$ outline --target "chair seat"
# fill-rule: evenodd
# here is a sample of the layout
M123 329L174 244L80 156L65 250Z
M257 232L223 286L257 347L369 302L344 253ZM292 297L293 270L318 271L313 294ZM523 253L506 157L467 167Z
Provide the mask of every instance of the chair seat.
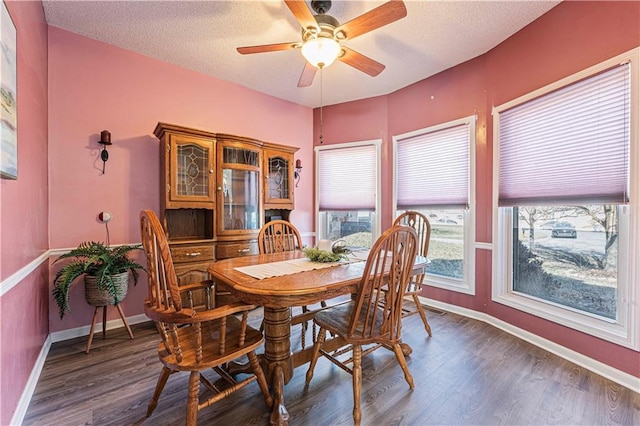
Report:
M202 362L196 363L196 352L197 345L195 339L194 326L181 327L177 331L183 358L182 362L178 362L175 354L169 353L165 347L163 342L158 345L158 354L161 361L164 365L173 370L185 371L200 370L222 364L231 361L241 355L257 349L263 343L263 336L261 332L247 325L244 344L240 346L239 341L241 326L241 321L233 316L228 316L226 324L227 331L225 341L225 351L220 354L220 327L221 319L206 322L202 323Z
M341 297L325 301L321 304L319 303L315 305L308 305L303 307L302 312L294 315L292 313L291 324L292 326L311 320L320 312L349 302L349 299L345 299Z
M320 327L325 329L330 332L344 337L348 335L349 328L356 305L354 301L349 301L326 309L315 314L315 321ZM350 343L364 345L372 343L396 343L390 339L389 333L381 333L374 337L360 337L370 333L363 333L363 325L368 323L365 319L366 315L366 310L362 309L359 316L358 325L353 334L348 336ZM375 329L381 329L384 314L382 309L376 308Z

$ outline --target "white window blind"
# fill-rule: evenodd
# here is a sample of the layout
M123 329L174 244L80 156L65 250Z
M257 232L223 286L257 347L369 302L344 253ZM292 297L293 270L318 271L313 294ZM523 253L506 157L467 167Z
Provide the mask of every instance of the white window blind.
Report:
M439 130L419 134L397 140L397 209L406 209L420 207L467 208L468 204L469 190L469 163L470 127L468 123Z
M323 211L366 210L375 210L376 204L377 173L377 150L375 144L332 149L323 149L318 151L318 179L319 209Z
M628 201L629 151L630 129L630 64L623 64L499 113L499 206L509 206L559 203L563 204L586 203L624 203Z

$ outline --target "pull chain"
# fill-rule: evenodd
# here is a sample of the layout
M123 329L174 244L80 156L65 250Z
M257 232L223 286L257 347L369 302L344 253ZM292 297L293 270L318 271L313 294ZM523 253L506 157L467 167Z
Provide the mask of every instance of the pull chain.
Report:
M323 68L324 67L320 68L320 131L319 138L320 144L323 144L323 100L322 96L323 90Z

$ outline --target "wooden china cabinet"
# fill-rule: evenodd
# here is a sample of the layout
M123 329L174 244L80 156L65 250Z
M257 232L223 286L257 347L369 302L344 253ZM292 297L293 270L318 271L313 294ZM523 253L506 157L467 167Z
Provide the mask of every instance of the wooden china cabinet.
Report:
M277 218L288 220L294 205L293 176L294 153L299 149L239 136L209 132L166 123L158 123L154 131L160 142L160 171L161 193L160 218L168 238L179 283L183 285L208 279L207 265L216 260L258 253L257 236L264 222ZM216 304L230 302L230 294L216 288ZM204 303L204 294L194 298L194 304Z

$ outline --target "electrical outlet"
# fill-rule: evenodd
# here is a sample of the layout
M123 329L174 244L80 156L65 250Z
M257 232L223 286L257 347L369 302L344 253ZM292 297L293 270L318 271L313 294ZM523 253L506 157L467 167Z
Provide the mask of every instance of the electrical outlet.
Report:
M111 213L107 211L103 211L98 214L98 219L100 222L107 223L112 219L112 213Z

